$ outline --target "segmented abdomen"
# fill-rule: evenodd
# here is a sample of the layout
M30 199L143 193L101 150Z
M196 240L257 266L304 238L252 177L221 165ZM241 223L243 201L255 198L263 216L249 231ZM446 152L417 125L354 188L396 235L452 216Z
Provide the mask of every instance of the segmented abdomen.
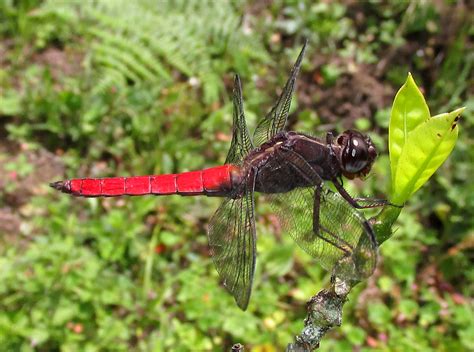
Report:
M235 165L225 165L202 170L173 174L143 176L125 177L97 178L92 178L74 179L52 183L51 186L63 192L77 196L88 197L134 195L144 195L148 194L161 195L169 195L173 194L188 195L200 195L217 196L226 195L232 188L232 177L231 172L237 168Z

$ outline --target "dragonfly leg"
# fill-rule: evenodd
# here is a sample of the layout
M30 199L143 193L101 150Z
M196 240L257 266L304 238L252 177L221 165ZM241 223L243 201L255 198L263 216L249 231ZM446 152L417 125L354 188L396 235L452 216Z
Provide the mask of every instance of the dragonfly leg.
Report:
M339 193L349 204L356 208L361 209L371 208L383 206L387 205L391 205L391 203L384 199L368 198L354 198L348 193L340 182L340 181L335 178L331 180ZM361 204L358 202L366 202L369 204Z
M334 159L335 157L335 153L333 149L333 144L334 136L332 132L327 132L326 137L326 142L330 155L331 159Z
M326 137L326 143L328 146L332 146L333 140L334 140L334 136L332 132L327 132ZM332 151L332 148L329 149Z
M339 236L338 236L326 228L320 225L320 208L322 192L322 184L315 186L314 200L313 203L313 233L318 237L339 249L347 255L351 254L353 250L353 247ZM322 230L330 237L322 236L320 230Z
M320 210L323 180L314 168L299 154L289 149L282 148L279 156L281 157L282 161L291 165L297 173L311 184L315 185L315 188L313 204L313 231L314 235L339 249L347 255L350 255L353 249L348 243L335 234L325 228L321 228L320 223ZM323 236L320 230L322 230L329 236Z
M313 204L313 230L315 234L319 234L319 215L320 211L321 195L322 187L320 186L316 186L315 189Z
M337 248L343 252L348 256L353 252L353 247L339 236L338 236L320 224L320 211L322 192L322 186L323 182L321 178L321 182L316 184L314 193L313 206L313 233L315 236ZM322 234L321 230L328 235L328 236ZM319 176L313 168L313 170L319 178Z
M392 203L385 199L378 198L364 197L354 197L353 199L358 202L365 202L373 204L378 204L375 206L381 206L388 205L400 208L403 208L403 206Z

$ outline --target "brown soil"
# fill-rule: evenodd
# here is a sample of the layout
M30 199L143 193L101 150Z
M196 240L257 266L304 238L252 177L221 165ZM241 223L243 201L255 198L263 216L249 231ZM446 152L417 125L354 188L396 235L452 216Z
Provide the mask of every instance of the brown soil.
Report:
M25 146L18 146L17 150L12 154L2 154L2 150L7 149L1 146L3 142L0 146L0 181L0 233L14 235L20 233L20 229L22 222L22 213L24 213L22 207L28 203L31 197L44 194L48 191L46 185L64 173L64 167L59 157L43 149L37 150L33 150L29 149ZM22 164L26 163L31 166L31 171L27 175L23 175L16 169L8 166L17 163ZM11 145L7 148L11 151L13 149ZM20 157L26 158L22 162Z

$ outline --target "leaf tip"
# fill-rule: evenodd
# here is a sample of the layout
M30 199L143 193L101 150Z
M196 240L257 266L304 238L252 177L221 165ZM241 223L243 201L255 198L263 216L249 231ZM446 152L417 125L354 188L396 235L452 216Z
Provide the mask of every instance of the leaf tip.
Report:
M464 107L461 107L453 111L452 113L458 115L459 118L460 116L464 111L466 109L465 105Z

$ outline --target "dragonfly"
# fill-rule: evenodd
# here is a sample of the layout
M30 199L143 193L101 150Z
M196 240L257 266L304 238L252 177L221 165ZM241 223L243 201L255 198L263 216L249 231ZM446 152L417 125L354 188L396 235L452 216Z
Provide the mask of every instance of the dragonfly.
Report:
M75 196L86 197L105 197L155 195L207 196L224 198L222 202L210 221L207 234L211 255L224 286L230 292L241 309L246 310L250 299L256 264L255 192L263 193L271 204L284 232L288 233L301 248L315 258L323 268L331 272L332 276L347 280L361 280L371 275L376 265L378 247L372 226L358 209L381 206L387 203L384 199L354 198L344 189L342 176L349 179L364 178L368 174L377 156L376 148L369 137L355 130L348 130L335 137L330 131L324 138L313 137L309 134L285 130L297 77L307 47L305 43L292 69L289 77L275 105L257 124L252 137L248 130L245 117L240 76L235 76L232 96L233 108L233 124L231 145L224 165L193 171L171 174L125 177L91 178L78 178L55 182L50 184L55 189ZM334 185L335 192L327 186L328 181Z

